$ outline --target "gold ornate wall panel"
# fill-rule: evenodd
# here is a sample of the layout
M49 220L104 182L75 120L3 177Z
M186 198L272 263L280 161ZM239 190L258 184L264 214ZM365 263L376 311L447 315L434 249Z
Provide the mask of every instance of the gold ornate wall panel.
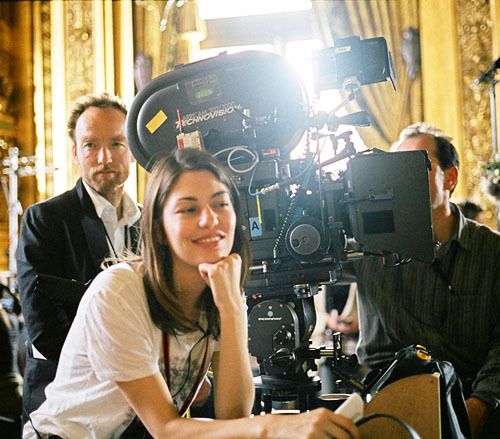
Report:
M11 10L4 5L0 5L0 161L8 157L8 148L16 145L15 136L15 119L13 115L9 114L12 106L13 82L12 59L13 37L11 28L12 24ZM0 188L0 272L7 270L8 266L8 258L7 260L9 241L8 218L8 204L2 190ZM6 176L1 175L2 181L2 185L7 182ZM1 165L0 168L3 172L3 168Z
M65 3L65 36L64 40L65 48L65 57L64 61L67 71L68 80L66 84L67 96L66 94L68 105L79 97L93 91L94 87L94 73L93 8L92 2L86 1L71 1Z
M18 179L18 187L16 191L15 182L10 181L9 174L11 168L7 161L4 165L3 159L8 157L9 153L8 148L17 147L21 158L33 154L35 142L33 116L33 104L32 97L33 93L32 70L33 60L31 2L0 2L0 159L2 163L0 175L7 191L20 201L23 208L35 200L35 180L33 176L29 176ZM3 190L0 190L0 273L11 268L8 257L12 249L10 245L12 233L16 232L17 225L10 227L8 208L4 195ZM12 226L16 219L14 214L12 220ZM2 282L6 281L2 276Z
M480 183L481 172L480 165L490 160L492 153L492 141L490 105L488 84L478 86L475 82L481 72L487 69L491 63L492 43L492 22L490 14L490 2L486 0L459 0L458 32L462 77L463 103L463 145L461 157L462 163L461 178L465 186L464 191L467 198L483 204L487 204ZM489 218L493 220L493 210L489 209Z
M494 18L499 7L498 0L421 0L419 4L420 14L422 50L422 71L424 118L429 122L434 123L452 136L461 158L461 167L459 185L453 196L457 202L467 198L488 208L487 221L491 227L496 227L494 208L487 200L479 185L480 177L480 163L488 161L491 156L491 126L489 104L488 87L478 88L474 83L481 73L489 67L494 56L493 44L499 37L499 25Z
M34 14L34 44L35 48L34 79L36 89L34 97L37 134L37 155L45 166L58 168L55 172L40 174L38 180L38 199L44 199L61 192L72 186L79 173L71 158L71 144L66 133L66 123L73 101L82 95L106 91L118 94L129 103L134 93L133 72L132 0L113 1L109 0L90 1L86 0L57 0L47 1L32 1ZM127 189L134 196L136 189L136 183L133 170Z
M173 69L177 65L188 62L188 47L186 42L181 40L177 30L180 13L178 8L174 6L169 9L165 0L158 1L152 0L135 0L133 9L134 25L134 47L136 63L134 68L138 85L143 84L148 80ZM147 173L140 167L138 173L138 199L142 201L141 196L144 192L147 180Z
M52 131L52 92L51 35L50 3L47 0L42 2L34 2L34 77L35 91L34 100L35 112L34 116L37 134L37 148L36 152L40 164L48 168L54 167L53 158L53 149L47 146L53 144ZM53 177L53 173L49 172L40 172L37 177L38 185L38 199L44 199L54 192Z
M94 41L94 37L93 2L85 1L72 1L68 2L64 2L64 30L64 68L66 69L65 94L66 117L68 115L72 104L78 97L92 92L96 89L95 84L96 80L94 67L95 51L95 45L100 43ZM68 169L68 182L74 182L79 174L78 169L70 159L69 151L70 143L66 140L68 146L67 151L68 162L72 164ZM58 128L66 131L65 123ZM56 68L63 68L63 66L53 66ZM63 119L66 121L67 117Z

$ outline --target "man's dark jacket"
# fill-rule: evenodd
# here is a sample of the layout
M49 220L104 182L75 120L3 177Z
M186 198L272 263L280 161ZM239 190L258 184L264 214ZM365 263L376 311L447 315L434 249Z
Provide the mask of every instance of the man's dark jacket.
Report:
M30 206L24 214L16 257L17 261L18 285L28 338L27 357L24 376L23 409L30 413L38 408L45 399L45 388L54 378L61 349L77 310L78 304L84 289L82 285L95 277L101 270L101 261L110 254L104 227L80 178L74 188L56 197ZM139 228L137 222L130 230L133 251L137 251ZM51 275L62 279L62 283L41 282L39 275ZM47 360L33 358L32 345L44 356ZM69 282L66 289L65 280L75 280L80 282ZM24 421L28 420L24 412Z

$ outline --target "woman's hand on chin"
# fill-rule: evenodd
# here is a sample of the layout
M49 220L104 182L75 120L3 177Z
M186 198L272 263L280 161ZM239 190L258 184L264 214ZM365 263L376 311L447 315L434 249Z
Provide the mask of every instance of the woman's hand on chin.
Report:
M242 294L240 284L242 258L237 253L233 253L228 256L223 258L215 263L201 263L198 267L200 274L207 284L211 289L215 304L221 313L227 308L232 309L235 307L238 309L242 307Z

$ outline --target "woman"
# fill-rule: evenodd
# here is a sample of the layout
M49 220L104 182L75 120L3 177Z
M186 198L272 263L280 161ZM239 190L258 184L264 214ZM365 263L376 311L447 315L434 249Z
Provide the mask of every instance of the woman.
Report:
M67 438L118 438L137 415L154 438L171 437L331 437L346 438L357 437L357 431L351 421L324 409L291 417L270 415L249 418L254 397L253 383L247 348L247 320L242 288L249 261L249 251L240 223L238 193L220 164L208 154L192 150L183 150L158 161L150 177L142 217L143 256L139 260L125 261L109 268L96 277L83 298L62 352L55 381L46 389L47 401L31 416L32 422L25 425L25 437L35 437L34 426L41 436L49 434ZM214 372L214 397L217 420L207 422L182 417L193 400L210 364Z

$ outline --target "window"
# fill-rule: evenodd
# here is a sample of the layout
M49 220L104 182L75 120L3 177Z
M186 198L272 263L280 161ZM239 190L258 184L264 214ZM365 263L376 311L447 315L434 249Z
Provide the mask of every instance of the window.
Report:
M246 50L259 50L273 52L285 57L300 77L308 94L310 106L313 112L322 111L329 112L341 102L341 93L337 90L329 90L322 92L320 96L315 96L312 58L314 52L323 48L323 43L315 36L311 8L311 1L275 0L271 2L267 0L255 0L251 2L239 0L199 0L200 14L207 22L208 38L201 43L200 52L195 56L196 60L208 58L224 52L231 54ZM327 138L322 138L319 143L323 144L321 157L323 162L335 154ZM292 159L300 156L306 146L306 136L304 136L291 154ZM352 130L354 144L359 149L365 149L362 142L353 127L342 127L341 131ZM341 109L336 115L346 114L345 109ZM334 167L345 167L345 161ZM313 151L316 147L315 141L310 146ZM341 141L340 149L344 146Z

